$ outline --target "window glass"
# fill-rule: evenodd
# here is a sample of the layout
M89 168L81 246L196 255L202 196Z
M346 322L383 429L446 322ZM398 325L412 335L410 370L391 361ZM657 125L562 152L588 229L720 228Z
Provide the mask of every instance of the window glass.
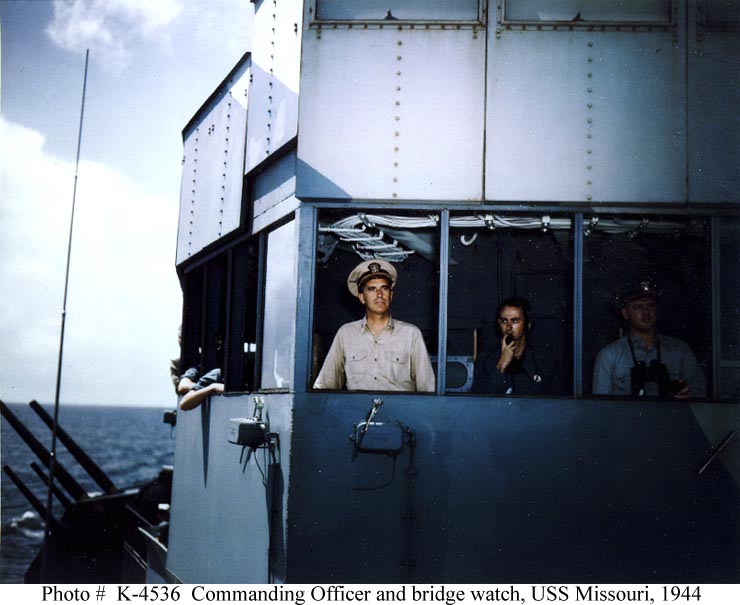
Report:
M479 16L478 11L479 0L364 0L360 2L353 0L317 0L316 4L317 16L320 20L419 20L426 21L449 20L453 21L464 20L477 20Z
M451 216L448 315L448 345L447 392L473 392L498 395L559 395L572 392L572 320L573 252L572 219L567 216L480 214ZM511 352L502 350L502 339L507 333L512 335ZM511 303L502 309L503 317L497 312L501 303Z
M201 342L203 331L203 280L204 268L201 266L186 273L183 282L183 323L181 333L181 355L179 373L184 373L189 367L200 367L202 363L202 351Z
M431 366L437 352L439 283L439 226L437 216L412 214L355 213L349 214L345 211L324 211L319 216L318 253L314 308L313 363L312 382L316 388L362 390L403 390L414 391L435 389ZM384 272L388 266L398 275L388 307L393 322L404 322L416 327L381 332L376 347L370 334L360 326L344 340L337 334L344 325L362 320L366 313L365 304L348 289L348 277L361 262L376 262ZM335 338L341 355L331 357L320 381L316 383ZM345 365L345 359L354 358L356 363ZM339 366L332 365L334 359L339 359Z
M287 389L292 385L294 352L296 297L297 280L296 276L297 238L294 220L268 234L267 243L265 282L261 387L265 389Z
M222 254L208 263L205 268L205 329L204 340L202 344L203 352L203 371L206 372L216 368L225 371L225 351L227 332L226 328L227 310L227 254Z
M721 369L720 373L722 398L728 398L733 401L740 399L740 271L738 271L738 259L740 259L740 217L728 217L722 219L720 230L720 307L721 311L720 328L721 352Z
M231 301L230 326L229 331L228 362L226 374L226 388L230 391L252 391L255 387L255 376L257 341L258 280L259 263L258 242L256 237L254 241L248 241L235 246L232 252L230 292Z
M670 0L634 0L623 2L607 0L505 0L504 13L506 21L551 22L642 22L670 23Z
M225 356L228 336L227 321L227 254L224 253L187 272L183 284L184 306L182 333L182 347L179 374L192 368L200 375L218 368L223 374L225 370Z
M704 221L687 217L592 216L585 220L583 284L583 323L584 379L594 394L632 396L644 395L668 398L681 379L689 382L694 396L706 397L711 355L711 309L709 257L709 228Z

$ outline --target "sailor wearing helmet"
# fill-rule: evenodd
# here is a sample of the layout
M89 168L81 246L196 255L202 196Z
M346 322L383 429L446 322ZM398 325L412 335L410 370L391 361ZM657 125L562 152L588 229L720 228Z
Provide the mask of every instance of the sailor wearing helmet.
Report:
M390 309L397 272L391 264L382 260L370 260L358 264L350 274L347 281L348 288L365 308L365 318L340 326L314 385L316 389L387 391L412 391L433 392L435 388L435 378L426 347L420 331L415 325L392 318Z
M601 349L596 358L593 374L593 394L631 395L636 396L658 396L664 398L686 399L692 397L706 397L705 380L695 356L687 343L682 340L656 333L658 291L652 283L645 281L626 291L621 298L621 315L627 321L628 334Z

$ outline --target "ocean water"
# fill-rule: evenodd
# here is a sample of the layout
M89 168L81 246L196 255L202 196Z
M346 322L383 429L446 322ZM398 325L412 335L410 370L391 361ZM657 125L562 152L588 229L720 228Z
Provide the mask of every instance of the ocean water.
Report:
M165 409L150 407L126 407L61 405L59 412L59 424L87 453L119 488L132 487L156 478L162 466L172 464L174 455L174 430L162 421ZM26 570L42 545L44 522L3 471L2 476L0 505L2 521L0 540L0 583L21 583ZM9 466L24 482L45 506L47 499L47 489L29 465L33 461L45 468L3 417L0 435L0 460L3 466ZM8 404L10 409L48 450L51 444L51 432L27 404ZM57 459L88 492L100 492L99 488L57 440ZM54 515L61 518L61 505L54 499ZM53 416L52 406L44 406L48 413Z

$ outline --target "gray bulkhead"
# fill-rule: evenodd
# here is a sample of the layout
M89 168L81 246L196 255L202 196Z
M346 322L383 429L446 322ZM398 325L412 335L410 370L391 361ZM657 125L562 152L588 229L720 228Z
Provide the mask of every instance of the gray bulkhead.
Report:
M365 418L372 396L314 395L296 396L288 518L287 578L293 582L401 582L405 583L478 582L721 582L736 581L740 559L736 545L740 532L738 485L721 465L697 474L711 450L688 405L577 400L438 397L386 395L377 420L391 424L398 421L414 432L415 448L407 444L397 458L377 453L354 454L354 445L348 438L353 426ZM738 425L737 404L725 406L728 425Z
M615 3L591 3L604 9L595 22L553 22L541 17L548 3L510 0L481 4L482 14L446 25L434 23L322 21L315 18L313 2L305 2L305 13L298 155L298 196L302 199L327 199L433 201L550 202L627 203L737 202L740 176L726 167L740 164L737 107L737 5L733 2L652 2L645 14L631 15ZM583 3L554 3L572 8Z
M740 8L735 0L726 2L713 0L689 5L696 10L687 21L688 63L688 92L687 96L689 143L689 199L698 203L708 203L720 201L738 202L738 171L730 168L740 166L740 116L736 109L740 103L740 69L737 58L740 54L740 32L738 26Z
M646 29L628 25L619 31L538 29L535 23L523 30L518 20L505 21L503 11L492 6L496 18L489 20L489 46L487 106L486 198L500 202L508 200L657 203L686 200L686 36L677 37L669 16L656 11L654 28ZM682 22L683 3L665 3L661 8L673 6L675 21ZM522 17L534 18L535 12L524 11Z
M178 265L239 227L241 218L242 187L245 146L244 141L247 122L247 109L251 63L246 54L220 86L194 116L183 131L183 171L181 185L179 222L176 261Z
M295 214L295 315L283 321L294 322L292 382L280 392L257 387L254 393L230 393L178 418L168 568L174 579L190 582L738 582L740 563L740 453L732 447L699 475L712 450L740 421L737 402L681 404L581 398L507 398L448 393L442 380L436 396L385 394L379 418L402 443L397 453L357 453L350 437L378 394L311 392L314 323L321 314L316 289L334 287L317 277L317 231L322 210L396 209L443 214L446 209L491 212L519 207L550 212L558 202L583 211L624 212L670 206L673 212L712 206L717 223L740 202L738 95L738 21L720 2L651 2L652 11L626 23L606 9L596 25L542 18L540 1L465 2L450 21L415 19L424 2L388 2L396 21L342 13L343 2L256 1L254 47L184 131L185 155L177 261L180 274L243 234L258 237ZM279 434L278 463L259 449L250 456L226 439L229 418L252 416L256 397L262 397L272 432ZM445 357L447 258L433 292L440 291L438 354ZM234 91L246 91L248 107L225 119ZM245 140L226 142L222 127L234 118ZM723 300L737 300L739 282L725 279ZM221 139L206 148L199 141L212 123ZM191 169L199 180L194 197L188 182ZM222 209L226 217L217 230L213 219ZM725 370L735 376L734 351ZM341 289L346 275L333 274Z
M292 395L272 395L267 398L270 429L283 437L274 460L265 449L252 452L228 441L228 426L230 418L252 416L254 401L243 397L228 397L216 398L192 412L178 415L175 467L168 553L166 567L173 580L184 582L230 583L265 583L284 580L285 541L283 528L287 515L288 478L290 471L290 432Z
M218 252L222 240L237 237L240 230L257 233L293 212L298 205L295 193L295 142L297 131L298 81L302 27L300 2L255 2L254 39L252 52L246 54L183 131L184 159L177 261L179 271L186 273L191 256L207 257ZM277 435L273 458L262 449L252 452L228 441L227 427L231 418L253 416L255 400L253 396L239 395L215 398L191 413L180 412L177 425L171 520L166 569L172 581L235 582L267 583L285 581L285 527L290 461L292 394L264 394L269 429ZM202 148L203 133L216 136L216 143ZM227 215L223 229L215 230L216 216ZM248 101L243 108L232 103L235 96ZM186 335L189 309L183 314ZM285 355L294 358L292 343Z

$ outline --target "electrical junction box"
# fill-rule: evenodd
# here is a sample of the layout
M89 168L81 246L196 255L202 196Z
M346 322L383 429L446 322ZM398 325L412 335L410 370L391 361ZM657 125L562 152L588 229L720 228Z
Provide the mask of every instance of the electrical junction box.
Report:
M257 448L267 441L267 427L265 422L256 418L250 418L242 417L240 418L231 418L228 423L228 442L245 447Z
M381 422L360 422L355 428L353 439L359 452L368 453L376 453L390 455L394 455L400 453L404 446L404 428L400 423L396 422L387 423Z

